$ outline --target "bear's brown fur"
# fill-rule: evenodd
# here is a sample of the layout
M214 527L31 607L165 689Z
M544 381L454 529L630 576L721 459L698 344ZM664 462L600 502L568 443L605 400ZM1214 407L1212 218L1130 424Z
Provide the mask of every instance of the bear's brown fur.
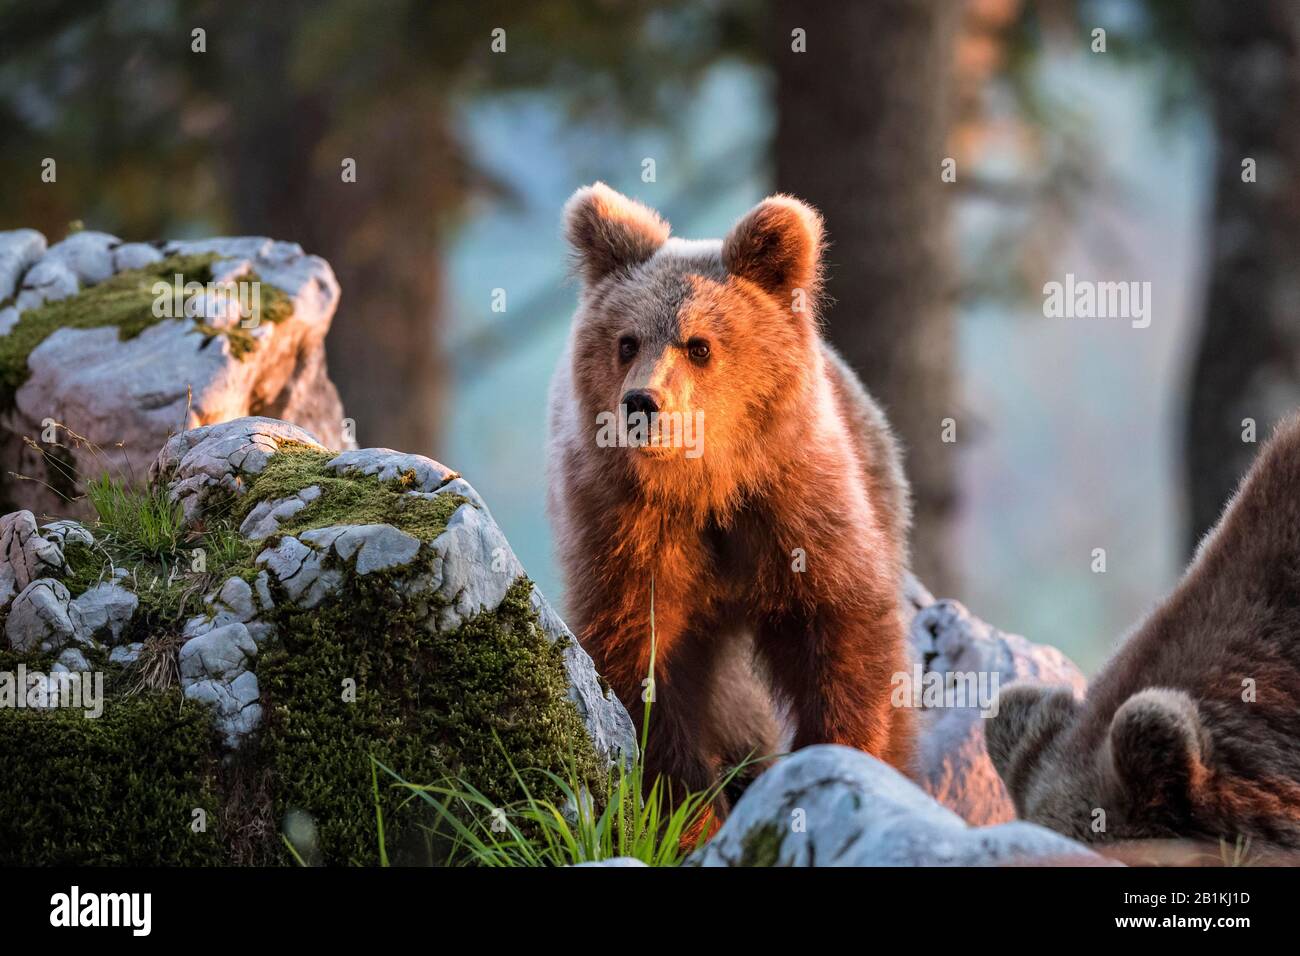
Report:
M768 695L747 684L749 646L793 724L793 746L830 742L858 747L901 766L909 756L909 714L889 706L890 677L907 666L900 598L910 506L895 444L884 417L848 367L819 336L817 311L823 245L821 219L813 209L787 196L770 197L741 219L724 242L669 239L669 226L648 208L598 184L575 192L563 215L583 286L567 349L552 382L549 509L567 582L570 622L599 669L639 723L651 649L651 589L654 584L655 688L647 761L651 776L664 774L676 789L705 790L731 760L774 752L778 743ZM662 416L703 412L703 453L695 458L679 446L604 447L597 441L599 416L636 403L631 392L647 397Z
M1026 685L1006 687L987 731L987 748L1022 817L1095 842L1177 837L1215 841L1249 837L1276 847L1300 848L1300 418L1279 426L1173 593L1127 640L1079 703L1068 691Z

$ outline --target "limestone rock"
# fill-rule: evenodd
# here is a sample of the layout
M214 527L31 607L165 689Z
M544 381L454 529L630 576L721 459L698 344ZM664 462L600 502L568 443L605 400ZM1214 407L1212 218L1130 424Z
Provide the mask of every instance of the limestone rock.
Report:
M337 456L330 464L331 469L344 476L375 476L381 481L393 481L407 474L414 475L411 491L434 492L449 480L456 477L456 473L435 461L420 455L402 453L382 448L369 448L346 451Z
M62 665L68 672L79 673L88 672L91 668L82 650L75 648L67 648L59 654L57 666Z
M11 649L24 653L39 652L48 653L58 651L77 638L77 629L71 616L69 591L61 582L50 578L40 578L27 584L14 599L5 622L5 630Z
M384 449L342 451L324 466L341 477L400 488L404 497L427 500L450 495L464 500L449 518L443 531L428 541L392 525L367 523L333 525L282 535L282 523L319 499L322 488L311 483L287 496L258 502L241 522L241 534L253 541L283 535L254 558L260 572L254 585L234 577L206 599L209 612L186 623L184 635L190 642L230 623L246 627L256 645L270 639L274 629L266 614L279 599L298 609L314 609L340 594L350 576L391 575L392 588L440 633L456 629L474 616L495 610L525 572L476 491L455 472L430 458ZM205 508L244 493L276 453L322 447L305 431L270 419L250 418L191 430L169 440L151 470L152 479L165 484L190 521L201 521ZM533 589L529 598L544 636L549 642L562 641L569 694L598 753L609 757L634 754L637 740L629 715L616 698L604 691L591 661L542 595ZM200 693L230 718L234 713L230 697L205 688ZM241 709L243 726L256 723Z
M261 473L270 457L283 445L290 444L326 451L313 435L295 425L269 418L249 417L188 430L169 438L149 469L150 480L167 485L171 500L181 503L186 521L194 521L211 498L227 498L243 494L249 478Z
M128 665L136 663L141 655L144 646L142 642L135 642L114 647L110 653L109 660L113 663Z
M106 581L91 587L70 602L70 613L78 633L88 638L107 637L106 644L113 645L117 644L134 615L139 603L139 598L116 581Z
M44 236L36 230L27 229L0 232L0 302L13 298L23 276L40 258L44 254L46 247Z
M925 673L940 678L951 692L940 707L928 707L920 712L917 729L916 767L923 789L973 825L986 825L1015 819L1014 806L985 749L983 725L993 700L955 692L977 686L988 698L995 698L997 690L1014 680L1027 679L1070 687L1080 697L1087 687L1083 674L1057 648L1033 643L1020 636L1002 632L969 613L959 602L941 599L917 609L911 625L911 642Z
M701 866L984 866L1007 865L1105 865L1105 860L1082 845L1034 824L1015 822L988 827L971 827L886 764L862 752L835 744L805 748L779 760L749 787L712 841L688 861Z
M12 472L41 480L14 481L1 478L10 501L37 514L65 509L65 503L41 483L50 477L44 456L20 440L41 435L44 420L53 419L100 448L113 448L114 464L122 474L143 476L158 447L178 429L265 412L302 426L334 448L348 447L341 404L326 371L324 341L339 299L339 286L328 263L293 244L254 237L147 244L125 243L105 233L82 231L46 249L43 237L29 229L0 233L0 335L8 333L24 312L50 301L74 296L125 269L139 268L173 254L216 253L213 275L230 277L255 272L263 284L281 290L292 303L292 315L279 322L264 321L248 329L255 347L239 356L226 337L198 334L192 318L163 318L126 340L112 327L55 329L26 358L30 375L13 396L13 407L0 412L7 438L0 438L0 475ZM72 474L98 474L104 468L89 445L66 441Z
M259 502L249 513L241 524L240 532L244 537L252 539L263 539L279 531L280 523L297 514L320 496L320 487L315 484L299 491L294 495L286 498Z
M63 573L67 568L61 545L62 537L57 534L48 538L41 535L34 516L30 511L23 510L0 516L0 565L10 570L15 589L21 590L35 579Z
M227 746L237 747L245 736L259 725L262 712L256 675L249 668L258 651L257 645L243 623L232 623L214 628L182 645L179 657L182 690L187 697L212 707L217 727L224 737Z

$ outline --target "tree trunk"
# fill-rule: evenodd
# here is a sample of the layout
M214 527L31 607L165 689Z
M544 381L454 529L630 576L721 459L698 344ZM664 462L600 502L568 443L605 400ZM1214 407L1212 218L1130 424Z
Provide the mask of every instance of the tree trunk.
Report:
M293 22L279 22L273 9L255 19L256 27L227 53L234 63L226 75L244 78L230 83L231 119L223 151L236 228L243 232L294 241L330 262L343 289L339 309L327 340L330 376L338 388L346 415L356 422L355 438L363 446L387 446L414 453L434 454L438 441L447 370L439 346L442 309L441 231L460 198L463 176L456 145L447 131L445 105L431 95L412 89L380 110L361 116L341 116L337 98L322 93L293 95L288 77L277 75L277 94L267 94L267 71L286 68ZM343 159L356 160L356 182L342 181Z
M1276 422L1300 405L1300 173L1300 130L1293 115L1300 100L1300 11L1291 0L1242 0L1236 3L1201 2L1196 9L1196 31L1205 51L1202 71L1209 93L1218 146L1210 237L1209 276L1202 332L1193 365L1190 403L1185 434L1185 462L1189 504L1189 551L1214 523L1259 447L1242 439L1246 418L1255 421L1260 442ZM1257 182L1243 182L1243 159L1255 160Z
M964 5L946 0L874 0L855 4L797 0L773 5L772 58L776 74L777 125L775 147L777 187L815 204L824 215L830 240L828 290L834 306L826 312L828 335L881 403L905 447L907 473L914 493L913 569L936 593L952 593L956 585L949 538L957 500L954 449L960 447L961 419L955 398L955 342L953 265L948 239L949 187L939 178L949 129L953 48ZM957 445L941 441L942 420L958 419ZM792 52L791 31L801 26L807 33L807 53Z

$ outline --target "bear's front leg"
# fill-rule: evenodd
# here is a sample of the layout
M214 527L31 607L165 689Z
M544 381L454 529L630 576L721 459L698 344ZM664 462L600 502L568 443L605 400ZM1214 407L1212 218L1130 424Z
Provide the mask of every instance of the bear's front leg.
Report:
M903 769L908 761L908 715L891 706L891 680L905 665L903 658L904 628L896 605L890 601L874 602L858 599L846 604L821 603L806 612L789 612L769 619L759 628L759 648L766 658L777 690L789 701L795 724L794 749L821 743L836 743L860 749Z
M645 753L645 782L648 788L658 776L670 790L674 805L688 793L708 790L718 782L721 761L711 724L711 710L718 659L716 644L696 634L690 634L677 641L671 652L656 662L655 676L646 693L638 697L635 708L628 707L640 727L647 707L651 708Z
M709 641L702 636L696 602L691 599L700 590L693 580L673 575L669 569L658 572L655 603L654 670L651 681L650 571L640 572L626 565L610 562L621 574L611 575L609 590L596 591L591 585L602 582L600 578L588 578L587 605L577 608L580 640L596 666L627 709L639 734L648 702L651 711L645 758L647 789L660 774L678 799L684 792L705 790L715 782L719 761L714 752L710 710L718 661L717 640Z

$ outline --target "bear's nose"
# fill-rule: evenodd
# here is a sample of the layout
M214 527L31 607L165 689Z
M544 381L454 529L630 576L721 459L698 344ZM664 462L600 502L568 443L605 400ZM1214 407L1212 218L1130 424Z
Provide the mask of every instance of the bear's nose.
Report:
M639 412L647 416L659 412L659 405L654 393L647 389L637 389L629 391L623 396L622 403L626 408L628 416Z

